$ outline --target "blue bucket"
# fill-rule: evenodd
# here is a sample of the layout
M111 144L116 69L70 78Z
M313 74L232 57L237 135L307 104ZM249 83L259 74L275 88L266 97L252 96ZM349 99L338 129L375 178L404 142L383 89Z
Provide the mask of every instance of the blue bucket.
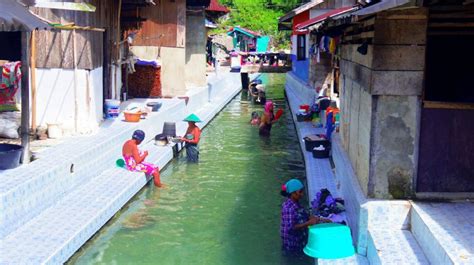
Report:
M111 119L116 118L119 116L120 110L119 111L120 106L120 102L119 100L107 99L105 101L105 118L107 119Z
M0 170L3 170L15 168L19 166L21 157L23 151L23 147L19 145L9 144L0 144Z

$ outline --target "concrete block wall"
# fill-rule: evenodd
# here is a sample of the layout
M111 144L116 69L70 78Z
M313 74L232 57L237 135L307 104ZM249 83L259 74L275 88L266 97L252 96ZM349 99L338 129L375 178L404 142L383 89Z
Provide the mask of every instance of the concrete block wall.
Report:
M341 109L343 114L341 118L341 132L343 145L349 155L351 164L358 178L360 184L365 195L368 193L370 158L370 147L372 120L372 96L366 90L366 89L352 79L341 75L341 79L343 79L344 88L342 89L341 100Z
M381 12L369 23L373 23L373 41L368 46L367 54L364 55L356 51L360 44L351 44L343 45L341 51L341 107L342 111L341 126L342 144L348 153L362 189L367 196L374 198L394 199L410 197L413 193L413 183L416 178L416 173L420 111L424 72L427 22L427 10L423 8Z
M162 63L161 73L162 83L162 96L180 96L186 94L185 76L186 70L185 64L186 52L186 48L160 47L160 52Z
M203 13L196 13L198 14L188 15L186 19L186 48L185 71L184 73L186 86L195 87L207 86L206 75L206 52L205 54L207 37L205 25L205 18Z

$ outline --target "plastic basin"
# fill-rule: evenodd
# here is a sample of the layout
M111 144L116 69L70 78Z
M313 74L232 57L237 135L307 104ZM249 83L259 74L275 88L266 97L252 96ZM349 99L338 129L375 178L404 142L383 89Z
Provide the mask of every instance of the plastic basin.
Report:
M310 257L328 259L336 259L348 257L354 255L355 251L352 242L351 232L349 227L341 224L331 223L325 223L312 226L309 229L308 242L304 249L304 253Z
M141 118L142 113L140 112L136 113L124 112L125 121L128 122L139 122Z
M0 144L0 170L3 170L15 168L19 166L21 157L23 151L23 147L19 145L9 144Z

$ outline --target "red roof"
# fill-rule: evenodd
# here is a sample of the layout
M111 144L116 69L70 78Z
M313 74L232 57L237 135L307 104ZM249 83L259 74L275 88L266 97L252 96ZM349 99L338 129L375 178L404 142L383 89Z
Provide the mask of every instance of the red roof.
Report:
M231 11L225 6L221 5L218 1L219 0L211 0L210 3L209 7L205 9L208 11L221 12L228 13Z
M319 16L313 18L301 23L296 25L296 29L302 29L315 24L324 20L329 17L342 14L350 11L355 8L352 6L345 6L347 7L343 7L336 9L332 10Z

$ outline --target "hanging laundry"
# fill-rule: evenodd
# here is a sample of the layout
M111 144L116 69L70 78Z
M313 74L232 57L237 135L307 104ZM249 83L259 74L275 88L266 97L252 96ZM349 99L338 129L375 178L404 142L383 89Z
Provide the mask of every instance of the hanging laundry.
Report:
M316 62L319 63L320 63L320 49L318 46L316 53Z
M21 62L17 61L19 62L12 62L6 63L3 65L1 81L0 85L0 89L4 89L8 88L12 86L16 86L18 87L19 80L21 79L21 72L20 68L21 66Z
M335 54L336 48L336 42L335 38L331 38L330 40L329 47L329 51L331 54Z
M10 62L3 65L2 69L2 73L0 83L0 111L8 111L17 110L16 103L14 99L16 93L19 87L21 79L21 62Z
M309 52L311 55L315 55L316 53L316 44L314 44L310 47Z
M331 39L331 38L326 36L324 40L324 51L327 52L329 51L329 43Z
M335 48L335 53L338 53L339 50L340 36L336 36L335 38L334 36Z
M325 41L325 38L327 37L323 36L320 41L319 46L319 50L323 52L325 51L324 45Z

